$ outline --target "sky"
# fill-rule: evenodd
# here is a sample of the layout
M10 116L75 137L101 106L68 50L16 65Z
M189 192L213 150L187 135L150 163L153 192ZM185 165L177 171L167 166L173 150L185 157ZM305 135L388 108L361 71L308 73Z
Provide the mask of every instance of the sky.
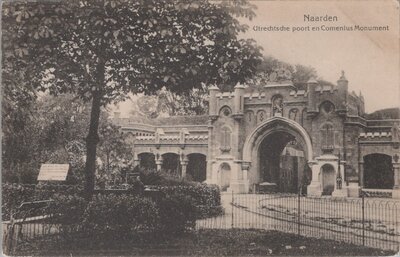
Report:
M372 112L379 109L400 106L400 66L399 47L400 43L399 14L399 2L395 0L365 1L271 1L259 0L250 2L257 6L257 17L251 21L241 20L249 25L249 29L242 37L255 39L263 49L264 55L270 55L280 60L293 64L301 64L314 67L317 71L319 76L326 80L336 84L343 69L349 82L349 91L362 92L365 99L366 112ZM253 26L283 26L291 27L324 26L389 26L389 31L320 31L284 32L254 31ZM304 22L304 15L319 16L337 16L337 22Z
M256 16L252 21L240 19L242 23L249 25L248 31L239 36L245 38L254 38L263 49L263 55L270 55L282 61L292 64L300 64L314 67L321 78L336 84L343 69L349 82L349 91L362 92L365 99L366 112L372 112L383 108L400 107L400 66L399 47L400 43L399 12L399 2L395 0L326 0L318 1L312 0L304 1L250 0L252 4L256 5ZM284 32L254 31L254 26L264 27L273 26L302 27L319 27L323 25L328 26L389 26L389 31L320 31ZM304 22L304 15L317 16L337 16L337 22ZM132 108L132 101L129 100L112 109L120 111L122 116L128 116L128 110Z

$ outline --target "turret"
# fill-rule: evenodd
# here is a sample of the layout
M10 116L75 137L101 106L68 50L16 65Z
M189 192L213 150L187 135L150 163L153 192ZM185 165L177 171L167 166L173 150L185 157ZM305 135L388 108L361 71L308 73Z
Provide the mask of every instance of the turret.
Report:
M237 83L237 84L234 88L234 114L243 114L244 104L244 93L245 87L239 83Z
M316 78L310 78L307 83L308 99L308 108L307 106L308 112L313 112L317 113L318 111L316 108L316 95L315 93L318 82L314 79Z
M337 107L338 109L338 111L347 111L347 99L348 85L348 81L345 76L345 72L343 71L342 70L341 76L337 82L339 96L341 100L340 103L341 104Z
M209 87L209 114L210 116L214 116L218 115L217 110L217 99L216 94L220 92L219 88L217 86L213 85L214 86Z
M234 104L233 113L232 117L235 119L240 120L243 118L244 114L243 115L244 105L244 91L245 87L239 83L237 83L237 84L234 88Z

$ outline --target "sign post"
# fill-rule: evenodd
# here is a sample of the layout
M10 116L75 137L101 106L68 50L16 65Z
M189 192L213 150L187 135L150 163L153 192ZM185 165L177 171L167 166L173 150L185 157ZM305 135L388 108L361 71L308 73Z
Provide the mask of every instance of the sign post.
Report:
M40 170L37 180L40 181L66 181L69 169L69 164L42 164Z

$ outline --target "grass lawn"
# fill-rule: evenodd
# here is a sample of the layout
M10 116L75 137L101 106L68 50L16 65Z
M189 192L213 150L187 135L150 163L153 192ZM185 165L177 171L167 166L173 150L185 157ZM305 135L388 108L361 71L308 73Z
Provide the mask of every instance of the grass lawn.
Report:
M226 230L217 230L207 229L191 233L183 234L179 236L171 236L168 238L154 238L154 236L143 236L126 241L116 240L109 240L101 244L91 239L84 240L80 239L76 240L73 244L62 244L58 241L49 241L38 244L25 247L21 253L29 253L29 255L44 256L143 256L242 256L387 256L396 254L392 251L385 251L342 243L330 240L308 238L275 231L247 230L234 229Z

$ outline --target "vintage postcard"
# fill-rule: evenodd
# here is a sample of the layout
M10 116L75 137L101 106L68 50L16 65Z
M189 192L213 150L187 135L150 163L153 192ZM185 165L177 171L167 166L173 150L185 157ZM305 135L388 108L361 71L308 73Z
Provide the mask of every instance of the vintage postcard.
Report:
M1 30L2 186L2 249L5 256L324 256L392 256L400 254L400 24L399 0L310 0L288 1L260 0L66 0L9 0L2 2Z

